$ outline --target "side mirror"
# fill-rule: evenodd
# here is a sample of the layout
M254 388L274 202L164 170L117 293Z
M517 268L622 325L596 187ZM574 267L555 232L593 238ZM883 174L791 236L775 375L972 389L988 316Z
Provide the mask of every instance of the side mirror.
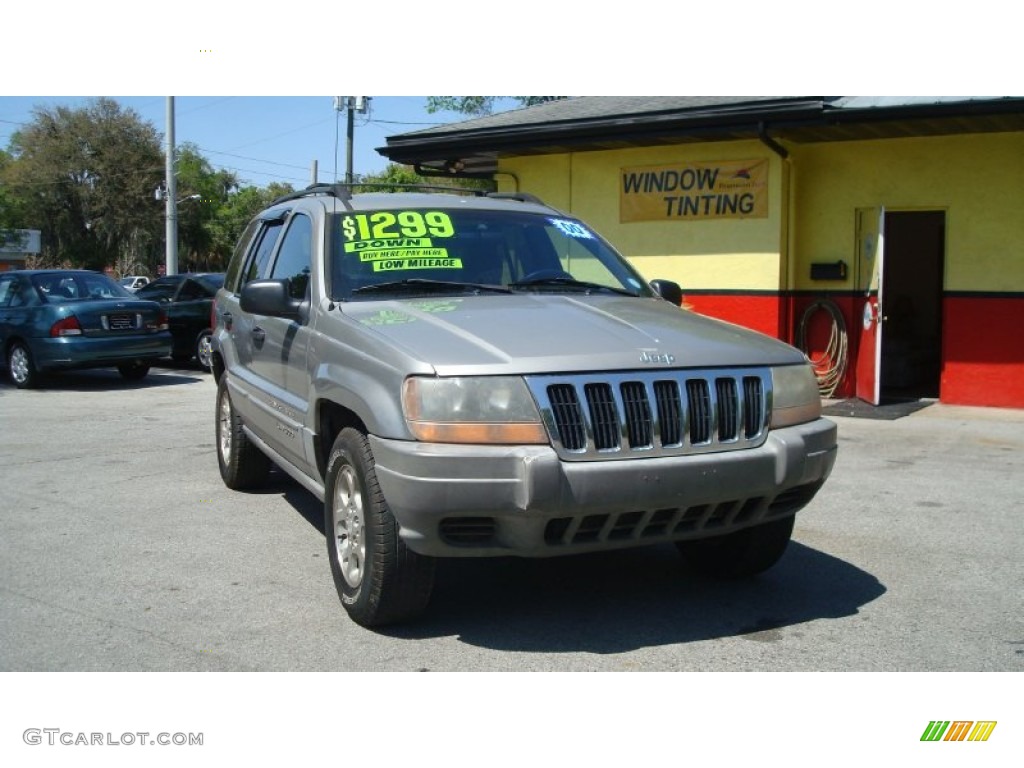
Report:
M661 279L651 281L650 286L660 297L668 301L676 306L682 306L684 298L681 287L673 281Z
M299 319L300 313L301 301L290 297L288 290L288 279L282 280L255 280L248 283L242 289L240 300L241 309L248 313L292 319Z

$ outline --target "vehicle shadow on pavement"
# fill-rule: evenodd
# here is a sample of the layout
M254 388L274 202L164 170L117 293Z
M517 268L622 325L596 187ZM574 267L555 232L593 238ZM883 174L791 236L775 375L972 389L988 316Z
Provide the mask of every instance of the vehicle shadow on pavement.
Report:
M93 369L45 374L38 385L26 392L80 392L122 390L134 390L195 383L205 375L197 365L195 373L175 370L171 371L156 367L152 368L146 377L138 381L125 380L116 369ZM4 370L0 380L0 391L18 391Z
M578 653L615 654L648 647L739 636L765 643L782 639L780 629L819 619L855 615L861 607L887 592L874 576L844 561L793 541L782 560L769 571L749 581L722 581L691 575L673 545L661 545L625 551L551 559L440 560L434 593L427 615L411 626L383 630L383 634L410 639L458 635L463 642L488 649L540 653Z
M503 558L439 559L433 595L425 616L408 625L376 629L378 633L395 638L422 639L455 635L470 645L496 650L542 653L623 653L640 648L746 635L751 641L772 642L781 639L780 629L819 619L849 616L888 591L874 576L845 561L792 540L779 564L755 579L734 581L713 579L691 574L673 545L667 544L610 552L541 559ZM279 494L323 536L323 504L275 468L265 487L249 492Z

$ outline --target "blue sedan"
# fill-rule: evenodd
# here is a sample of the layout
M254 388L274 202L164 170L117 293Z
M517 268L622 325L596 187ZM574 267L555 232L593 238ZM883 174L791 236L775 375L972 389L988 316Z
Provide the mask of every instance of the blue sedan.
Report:
M138 299L131 293L103 274L82 270L18 270L0 273L0 346L12 381L19 388L35 387L43 372L87 368L116 367L126 380L138 380L145 377L153 363L171 353L172 342L166 313L157 302Z

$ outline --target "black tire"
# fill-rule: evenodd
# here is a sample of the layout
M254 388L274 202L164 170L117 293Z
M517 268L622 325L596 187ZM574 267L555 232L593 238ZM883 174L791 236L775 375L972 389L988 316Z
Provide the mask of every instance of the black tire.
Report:
M341 602L352 619L366 628L408 621L421 615L428 605L434 581L436 559L416 554L409 549L399 536L399 527L388 507L377 481L373 456L366 436L353 428L345 428L336 438L328 461L325 494L325 529L330 567Z
M13 343L8 350L7 365L9 376L16 387L22 389L34 388L39 383L39 373L36 367L30 350L26 345L19 341Z
M118 371L123 378L128 381L139 381L145 378L150 369L150 365L137 363L118 365Z
M208 330L204 330L199 336L196 341L194 355L199 365L204 371L209 372L212 367L212 357L213 353L212 346L212 332Z
M680 541L675 543L691 571L705 575L730 579L748 578L762 572L773 566L783 555L791 537L795 519L794 515L782 518L724 535L705 539Z
M227 487L233 490L243 490L258 487L264 483L271 468L271 460L251 442L242 427L242 421L233 407L227 387L227 377L223 376L218 384L215 419L215 437L219 469L223 481Z

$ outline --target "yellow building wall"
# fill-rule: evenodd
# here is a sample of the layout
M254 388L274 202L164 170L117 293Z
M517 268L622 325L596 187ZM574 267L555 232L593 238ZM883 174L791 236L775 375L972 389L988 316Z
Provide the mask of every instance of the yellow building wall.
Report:
M791 157L787 163L758 142L730 142L502 158L499 189L532 192L549 204L583 218L624 253L647 278L669 278L692 290L856 290L855 210L883 205L890 211L945 210L947 226L945 291L1024 291L1024 133L995 133L799 145L787 144ZM621 167L753 158L769 157L769 215L765 219L647 222L622 223L619 219L619 188ZM849 278L845 281L811 281L810 263L846 261ZM786 217L790 178L793 186L791 217ZM779 256L790 249L789 261Z
M780 254L783 250L785 224L783 203L784 177L781 158L759 142L748 141L585 152L557 155L501 158L498 180L500 190L534 193L548 204L582 218L627 257L647 279L664 278L676 281L687 290L780 290ZM621 223L619 206L622 167L747 159L769 159L768 216L763 218Z
M891 211L941 210L946 212L946 236L945 291L1024 292L1024 133L995 133L790 146L795 192L793 239L795 289L859 289L855 282L855 209L882 206ZM840 259L847 261L849 278L844 282L820 282L809 280L810 262L834 262Z

